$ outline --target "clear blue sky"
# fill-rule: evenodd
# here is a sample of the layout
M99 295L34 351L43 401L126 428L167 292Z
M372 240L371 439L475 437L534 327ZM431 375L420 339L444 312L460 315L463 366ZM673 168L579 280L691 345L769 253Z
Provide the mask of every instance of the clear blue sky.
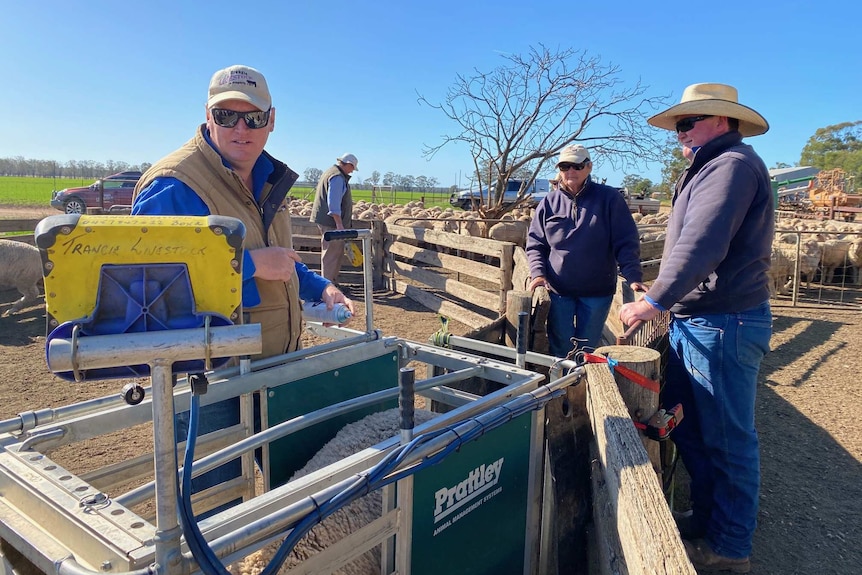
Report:
M345 151L358 155L363 180L373 171L436 177L443 186L467 182L472 163L466 147L447 147L430 162L422 156L423 144L438 144L442 134L455 134L456 126L438 111L417 104L417 91L433 102L441 101L459 73L468 75L504 64L501 53L527 53L529 46L583 50L618 68L623 82L642 81L649 94L677 102L686 84L723 81L739 88L741 102L760 111L772 125L768 134L750 139L770 168L780 161L795 166L804 145L819 127L862 119L862 44L856 35L862 4L845 0L762 2L756 0L560 3L467 0L322 2L315 0L241 2L160 0L136 1L95 0L80 2L0 0L0 49L4 89L0 93L4 118L0 157L22 156L35 159L152 162L184 143L203 119L207 85L214 70L239 63L256 67L266 74L278 113L276 127L267 149L301 174L308 167L324 169ZM660 182L660 165L617 172L599 158L594 173L617 185L628 172Z

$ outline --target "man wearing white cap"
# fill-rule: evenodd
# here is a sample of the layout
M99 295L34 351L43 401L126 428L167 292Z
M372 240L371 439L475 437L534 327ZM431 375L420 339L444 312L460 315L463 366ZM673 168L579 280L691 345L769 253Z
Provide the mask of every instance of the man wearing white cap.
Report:
M358 170L358 160L353 153L346 153L337 159L335 164L322 174L318 182L310 218L311 222L317 224L322 236L321 241L321 274L327 279L336 283L341 269L345 244L344 240L324 240L323 235L326 231L350 229L351 224L353 203L349 181L352 173Z
M752 147L742 142L743 137L766 133L769 125L760 113L738 103L737 89L723 84L707 83L687 86L680 103L648 120L652 126L675 131L691 163L676 184L659 275L642 300L622 306L619 318L626 324L655 318L661 310L670 310L669 357L661 400L666 407L682 403L685 416L672 435L691 478L691 512L675 515L691 561L700 570L730 570L743 574L750 570L749 559L758 508L760 478L758 437L754 425L755 392L760 364L769 347L772 320L767 275L770 263L774 208L768 169Z
M133 215L222 215L238 218L244 223L246 234L244 238L242 300L245 323L261 323L263 351L260 358L298 350L301 333L301 299L325 301L330 310L335 303L345 303L352 311L352 302L330 282L307 268L293 249L289 214L284 200L299 175L267 153L264 147L275 125L275 112L266 80L257 69L236 65L215 72L210 81L205 109L205 122L199 126L193 138L177 150L158 161L144 173L136 186L132 210ZM233 399L206 406L201 411L201 434L239 423L239 400ZM204 475L195 479L193 486L196 491L219 481ZM187 412L178 416L178 431L184 427ZM221 475L221 481L234 475ZM225 467L210 472L220 473Z

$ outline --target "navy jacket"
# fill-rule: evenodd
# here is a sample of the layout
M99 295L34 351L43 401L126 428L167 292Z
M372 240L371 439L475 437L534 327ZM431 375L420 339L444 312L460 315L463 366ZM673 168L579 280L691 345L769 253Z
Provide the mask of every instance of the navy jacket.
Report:
M733 131L720 136L707 143L696 152L692 164L683 174L677 184L659 275L647 294L662 307L680 315L727 313L743 312L769 300L767 272L769 268L774 227L774 207L768 170L762 160L749 145L742 143L740 132Z
M616 290L618 271L630 282L641 282L640 247L638 230L623 196L618 189L593 182L590 178L578 196L574 196L563 190L553 190L538 205L527 236L526 251L532 277L544 276L555 293L570 297L595 297L613 295Z

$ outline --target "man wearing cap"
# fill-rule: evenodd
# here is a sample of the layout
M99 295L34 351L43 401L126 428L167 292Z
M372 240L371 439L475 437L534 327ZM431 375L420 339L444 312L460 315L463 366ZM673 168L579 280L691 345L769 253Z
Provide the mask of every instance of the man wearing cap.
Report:
M749 572L753 532L756 526L760 480L758 439L754 424L755 391L760 363L769 348L772 321L767 277L773 236L773 201L769 176L763 160L741 138L766 133L769 125L760 113L738 103L737 89L723 84L707 83L687 86L680 103L647 120L653 126L674 131L691 163L676 184L661 266L657 279L641 300L622 306L619 318L626 324L654 318L664 309L672 314L669 335L670 350L661 402L667 407L682 403L685 416L672 435L691 478L691 512L675 515L690 558L697 569Z
M328 280L336 283L341 268L345 242L341 240L324 240L323 235L328 231L349 229L351 224L353 203L349 181L352 173L358 169L358 161L355 155L346 153L337 159L335 164L322 174L318 182L310 218L311 222L317 224L321 234L321 273Z
M563 148L556 164L558 185L538 204L528 232L526 251L531 273L530 291L541 285L549 290L551 301L547 326L550 354L563 358L575 347L598 347L620 273L630 282L633 289L643 290L638 231L624 198L616 188L593 182L590 177L592 166L588 151L581 144Z
M215 72L210 82L205 110L205 122L199 126L193 138L178 149L155 163L139 180L134 193L132 215L224 215L240 219L245 224L242 295L245 323L261 323L263 346L262 358L298 350L301 333L301 299L323 300L329 308L340 301L352 309L352 302L326 279L308 270L292 247L290 217L285 204L287 193L299 175L263 150L275 123L275 112L265 78L257 69L235 65ZM201 415L203 433L238 423L239 400L234 399L203 407ZM182 417L178 417L178 431L182 428Z

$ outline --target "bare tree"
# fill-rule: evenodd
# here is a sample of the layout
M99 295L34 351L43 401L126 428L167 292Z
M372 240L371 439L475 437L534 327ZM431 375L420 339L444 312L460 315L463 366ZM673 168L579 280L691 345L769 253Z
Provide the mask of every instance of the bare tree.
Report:
M503 55L507 63L488 73L477 71L471 78L459 74L443 103L433 104L419 93L419 102L440 111L459 126L460 132L443 137L442 143L424 148L423 154L430 159L447 144L460 142L469 146L478 180L489 192L489 197L479 210L483 216L493 218L526 201L526 191L538 175L551 169L550 161L567 145L579 142L589 148L597 163L608 162L615 167L639 167L657 159L661 143L656 140L656 131L646 124L646 116L665 103L663 99L643 97L646 89L639 81L627 88L618 77L619 69L611 65L603 65L599 58L571 49L552 51L540 44L525 55ZM530 174L524 179L516 204L503 206L503 194L508 180L517 175Z
M321 169L315 168L306 168L303 173L303 177L305 181L317 185L318 182L323 172Z

